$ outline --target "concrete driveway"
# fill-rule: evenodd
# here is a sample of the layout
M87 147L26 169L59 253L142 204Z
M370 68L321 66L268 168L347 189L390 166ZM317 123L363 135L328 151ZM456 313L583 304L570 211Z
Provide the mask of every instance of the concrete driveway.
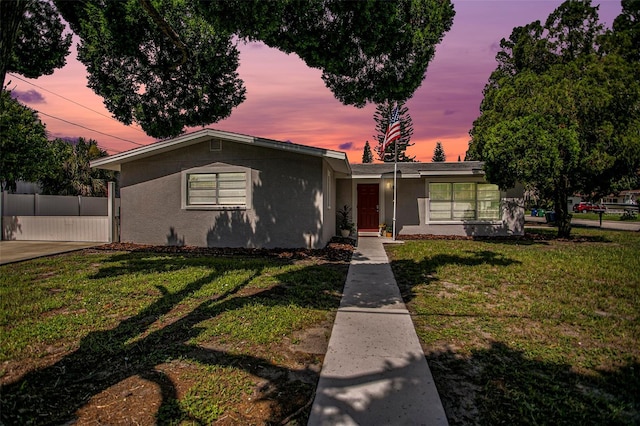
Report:
M48 241L0 241L0 265L10 263L46 256L84 249L104 244L99 242L70 242Z

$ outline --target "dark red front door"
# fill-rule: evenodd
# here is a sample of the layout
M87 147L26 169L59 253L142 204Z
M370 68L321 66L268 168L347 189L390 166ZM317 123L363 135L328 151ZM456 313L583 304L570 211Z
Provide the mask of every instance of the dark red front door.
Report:
M359 231L378 231L379 219L378 207L379 199L379 186L376 182L375 184L357 184L357 226Z

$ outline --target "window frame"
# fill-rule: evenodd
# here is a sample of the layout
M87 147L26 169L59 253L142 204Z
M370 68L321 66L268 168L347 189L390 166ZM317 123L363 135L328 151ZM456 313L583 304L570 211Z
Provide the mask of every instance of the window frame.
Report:
M485 196L489 192L497 192L497 198L487 199L480 196L483 191L479 190L482 186L494 186L487 182L451 181L427 181L426 184L428 193L426 211L426 224L458 224L467 223L490 224L498 224L502 222L502 204L503 194L500 189L484 192ZM471 203L472 209L457 210L461 212L468 212L473 211L473 217L463 218L464 215L456 217L456 201L461 204ZM446 191L442 190L435 192L439 195L448 194L448 199L439 199L443 197L438 197L434 200L433 194L431 186L434 185L449 185ZM495 203L497 200L498 208L488 209L480 209L481 203ZM469 194L469 190L459 189L457 192L454 186L473 185L473 194ZM449 213L447 218L434 219L431 214L434 212ZM497 211L497 217L487 218L480 218L489 211L495 212ZM433 210L433 204L439 204L443 207L437 210Z
M187 169L181 172L181 208L184 210L246 210L252 208L252 189L251 168L236 166L206 166ZM216 203L189 204L189 176L194 175L216 175L216 191L219 191L217 175L228 173L245 173L245 203L229 204L222 204L218 203L216 198Z

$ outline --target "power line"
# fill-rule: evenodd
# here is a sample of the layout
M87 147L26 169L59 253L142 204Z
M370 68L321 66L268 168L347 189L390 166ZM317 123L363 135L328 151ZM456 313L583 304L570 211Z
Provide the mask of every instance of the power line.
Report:
M134 144L140 146L146 146L146 145L126 139L105 133L73 122L57 117L51 115L37 110L38 113L61 121L93 132L117 139ZM111 150L117 152L115 153L123 152L113 149ZM100 147L106 150L106 147Z
M26 80L18 76L11 73L7 74L16 79L31 85L41 90L45 91L61 98L65 100L81 107L85 109L100 115L121 124L123 124L118 121L112 117L105 114L101 112L88 107L54 92L36 84ZM131 126L131 128L136 130L142 133L145 133L141 129Z

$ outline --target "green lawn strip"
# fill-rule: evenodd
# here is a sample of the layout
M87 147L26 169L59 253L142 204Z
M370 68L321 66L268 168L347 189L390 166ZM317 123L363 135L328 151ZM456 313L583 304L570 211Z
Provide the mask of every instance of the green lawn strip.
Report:
M602 218L603 221L627 221L636 222L640 221L640 218L637 214L632 217L628 215L624 215L621 213L603 213ZM601 216L597 213L585 212L587 213L574 213L573 216L574 219L578 219L595 220L599 221Z
M574 240L482 241L454 240L406 241L404 245L387 246L394 273L410 310L452 424L472 424L479 419L481 424L576 424L583 421L592 424L637 424L640 420L640 263L640 234L581 229L574 229Z
M627 215L626 216L621 213L603 213L602 218L603 221L627 221L636 222L640 221L640 215L636 215L632 217ZM599 221L600 217L599 213L584 212L582 213L573 213L573 219L581 219ZM525 213L525 219L531 216L531 211L527 210Z
M277 364L283 359L276 349L296 331L329 320L337 309L348 266L319 265L311 261L295 262L273 258L247 257L217 257L173 254L92 252L45 258L0 267L0 362L37 364L36 359L62 353L69 353L60 361L78 365L78 369L119 370L122 362L130 369L143 372L176 360L188 363L190 374L198 378L184 398L163 404L157 418L164 423L174 423L186 420L209 424L229 408L247 390L258 365L286 372L288 367ZM3 406L16 407L14 412L3 410L7 420L27 422L46 414L57 402L38 380L48 380L46 368L18 386L21 390L3 395ZM62 420L73 414L79 402L71 401L69 407L56 407L58 419ZM222 400L210 406L201 401L202 395L216 394ZM49 399L49 408L37 406L38 398ZM126 374L103 371L89 374L107 375ZM215 359L217 363L206 362L200 365L202 359Z

